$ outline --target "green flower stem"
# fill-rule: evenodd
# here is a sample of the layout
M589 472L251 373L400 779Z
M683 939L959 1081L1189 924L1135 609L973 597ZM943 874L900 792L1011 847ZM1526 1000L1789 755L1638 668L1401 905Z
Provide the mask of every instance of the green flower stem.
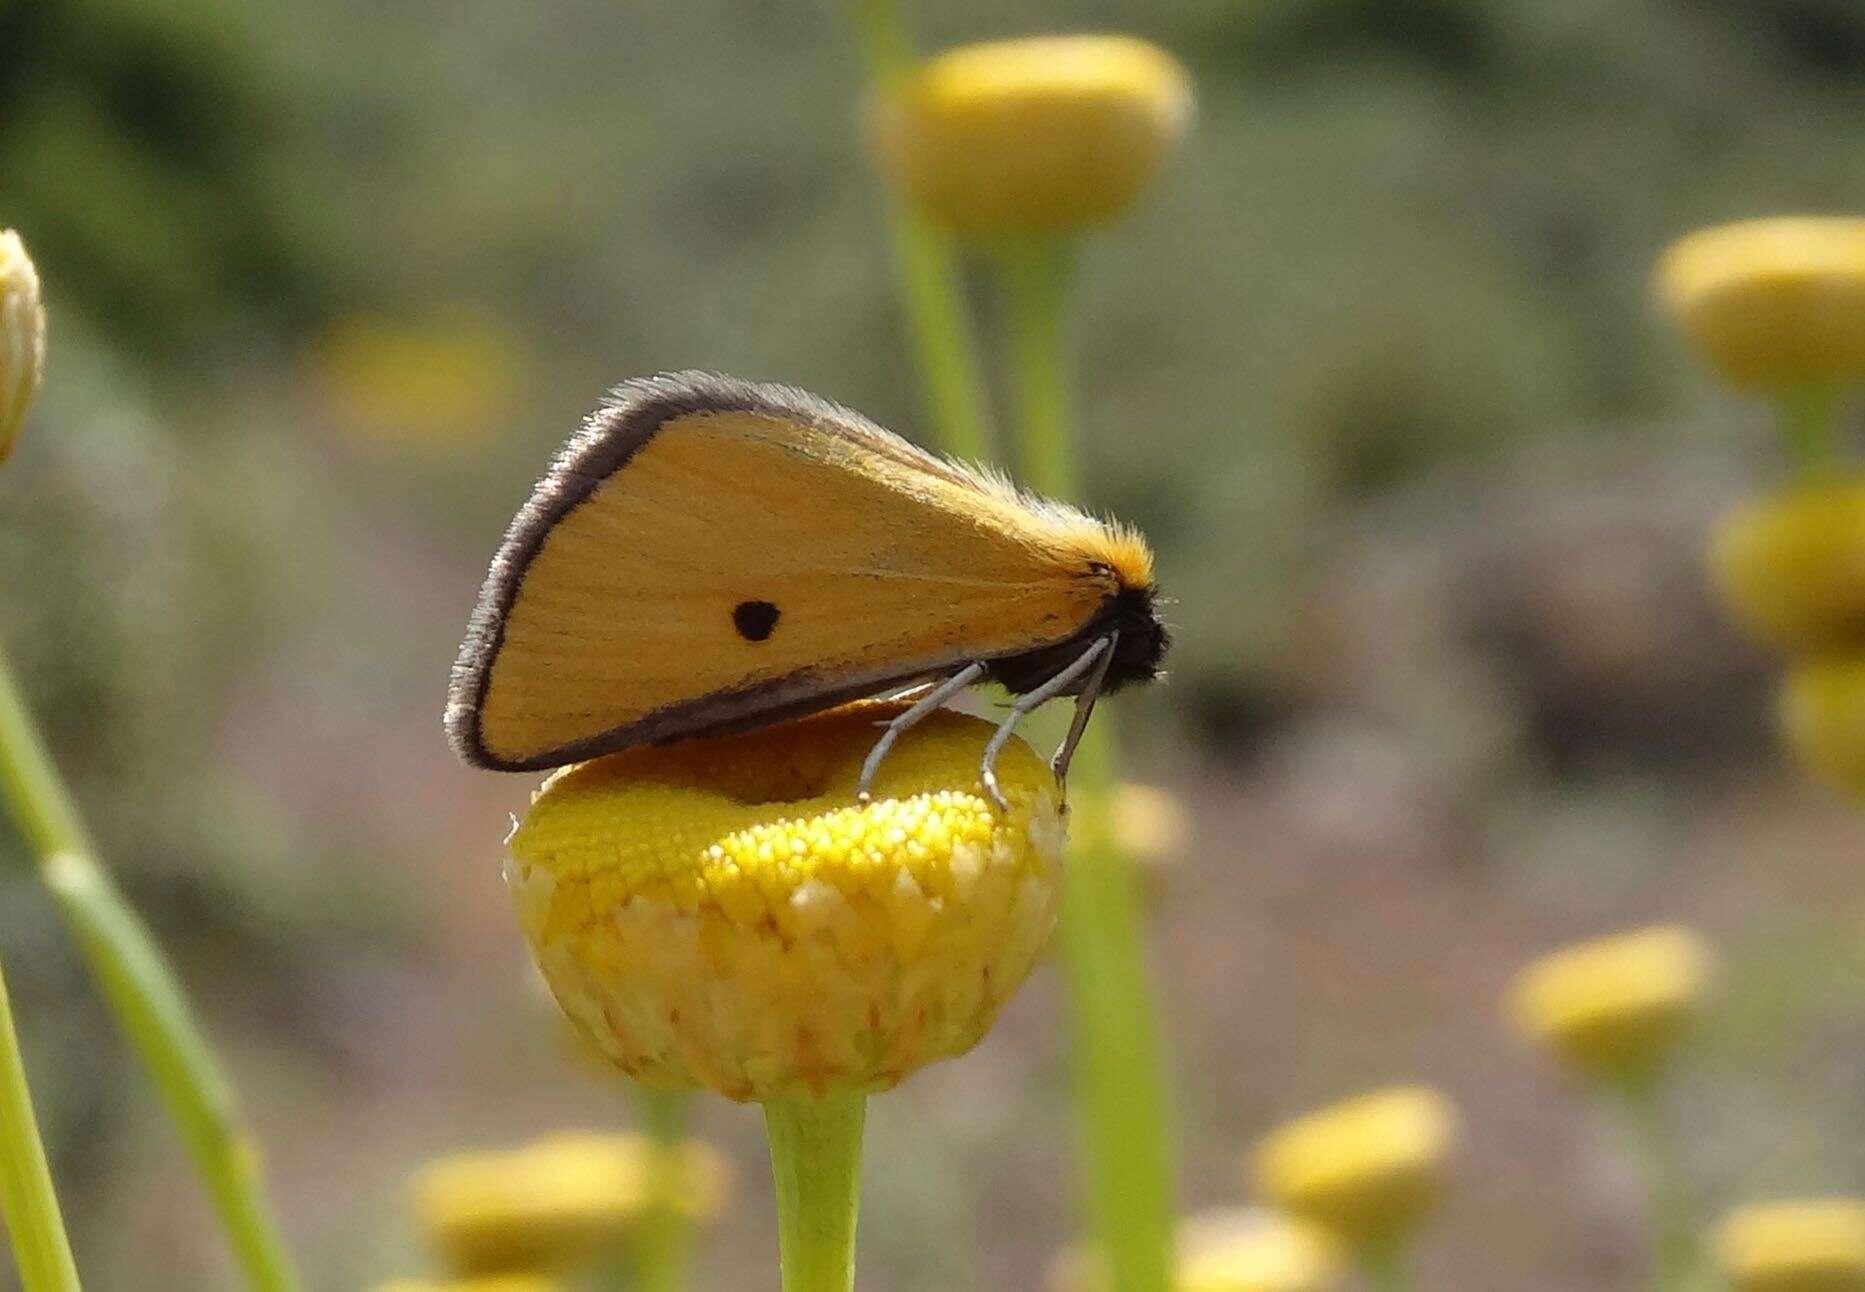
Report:
M1062 958L1074 1017L1074 1083L1085 1151L1089 1221L1121 1292L1163 1292L1169 1285L1174 1203L1173 1170L1164 1059L1144 949L1137 886L1132 867L1115 847L1110 807L1116 778L1112 726L1105 710L1088 729L1074 759L1070 780L1073 840L1060 925ZM1052 240L1000 247L996 259L1005 290L1021 416L1020 453L1024 477L1042 493L1062 498L1079 497L1070 444L1071 417L1065 327L1072 262L1067 245Z
M912 40L898 0L853 0L855 22L864 60L875 89L884 86L903 73L910 65L913 57Z
M635 1286L641 1292L683 1292L689 1286L692 1225L690 1214L691 1183L684 1178L687 1110L690 1097L684 1092L636 1088L643 1120L654 1151L650 1206L636 1239Z
M23 1292L78 1292L80 1285L34 1113L4 978L0 975L0 1207L11 1242Z
M952 237L909 206L896 195L889 195L889 219L897 285L931 416L943 450L959 458L983 462L992 457L989 421L974 341L964 301L958 249ZM910 68L913 46L897 0L854 0L856 24L871 95L879 96Z
M1664 1118L1657 1081L1628 1083L1619 1090L1624 1117L1645 1175L1653 1235L1651 1285L1655 1292L1684 1292L1695 1287L1698 1259L1693 1218L1685 1192L1676 1143Z
M993 250L1004 293L1019 421L1019 464L1022 477L1038 492L1065 500L1080 496L1070 440L1073 417L1067 323L1073 276L1073 246L1059 238L1034 238L1000 244Z
M1797 471L1804 477L1813 478L1829 473L1838 462L1838 391L1831 386L1810 386L1783 392L1779 398L1780 421L1784 438Z
M850 1292L854 1285L855 1241L866 1095L858 1092L833 1092L818 1098L782 1098L764 1104L778 1215L782 1292Z
M266 1199L254 1142L241 1123L230 1088L190 1012L175 977L146 928L105 870L99 865L73 805L45 749L5 659L0 654L0 795L39 862L41 873L111 1009L162 1098L202 1178L248 1286L258 1292L289 1292L298 1285Z

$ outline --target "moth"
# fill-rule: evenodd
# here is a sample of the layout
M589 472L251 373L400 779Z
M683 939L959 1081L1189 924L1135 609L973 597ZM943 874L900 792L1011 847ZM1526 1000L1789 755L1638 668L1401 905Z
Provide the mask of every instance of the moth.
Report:
M493 560L452 673L445 723L453 749L472 766L532 772L638 746L759 728L867 697L918 692L882 731L858 782L864 800L887 750L919 720L969 686L995 681L1017 697L982 753L980 782L1001 808L994 761L1023 717L1053 697L1074 695L1075 719L1052 764L1060 780L1099 696L1157 676L1169 639L1157 607L1153 555L1137 530L1019 490L1003 476L936 457L842 406L793 388L690 371L622 382L566 443L511 524Z

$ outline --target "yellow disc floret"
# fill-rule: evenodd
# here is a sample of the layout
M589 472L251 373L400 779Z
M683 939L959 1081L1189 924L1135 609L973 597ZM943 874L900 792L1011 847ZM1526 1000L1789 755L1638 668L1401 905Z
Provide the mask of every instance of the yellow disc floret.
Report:
M1812 659L1794 664L1783 679L1777 700L1777 721L1790 752L1806 772L1853 798L1865 800L1865 653Z
M1779 217L1718 226L1686 236L1667 251L1658 265L1658 289L1662 300L1708 365L1732 386L1778 389L1865 381L1865 218Z
M656 1145L640 1134L558 1134L515 1149L459 1154L428 1163L412 1181L412 1200L417 1220L439 1258L452 1273L465 1276L528 1270L564 1270L621 1253L652 1200ZM675 1206L695 1218L715 1213L729 1187L729 1169L716 1151L690 1142L677 1150Z
M652 1086L708 1088L737 1100L889 1088L922 1064L963 1053L977 1043L1039 955L1054 924L1064 838L1056 787L1046 765L1020 740L1005 749L997 767L1010 810L1000 815L977 782L981 752L992 728L981 720L949 712L935 713L901 740L882 765L871 803L856 802L858 771L892 705L863 705L744 735L626 752L568 769L548 781L511 839L507 877L538 964L566 1013L620 1068Z
M1265 1196L1283 1208L1326 1228L1360 1251L1387 1246L1403 1238L1436 1200L1455 1135L1456 1117L1447 1099L1427 1087L1409 1086L1376 1091L1311 1113L1274 1131L1259 1145L1254 1158L1255 1180Z
M876 134L883 165L911 201L962 235L983 238L1076 231L1106 222L1126 209L1171 152L1190 118L1190 81L1174 58L1145 41L1121 36L1060 36L1008 40L960 47L933 58L891 90L879 105Z
M1735 1292L1865 1292L1865 1198L1841 1196L1793 1199L1743 1207L1729 1214L1717 1227L1712 1243L1718 1265Z
M1511 1002L1516 1023L1526 1035L1547 1045L1585 1073L1615 1079L1639 1079L1655 1071L1697 1016L1713 967L1713 952L1693 930L1679 926L1658 926L1576 944L1531 963L1517 978Z
M1865 645L1865 476L1806 486L1744 504L1723 521L1716 533L1709 552L1712 580L1730 613L1757 636L1782 649L1801 653Z

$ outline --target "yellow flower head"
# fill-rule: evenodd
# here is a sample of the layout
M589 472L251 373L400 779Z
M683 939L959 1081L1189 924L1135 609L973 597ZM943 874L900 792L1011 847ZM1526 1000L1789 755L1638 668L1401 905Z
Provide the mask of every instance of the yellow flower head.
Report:
M519 339L495 319L472 311L413 320L358 315L341 321L324 338L317 358L323 391L347 432L368 443L397 447L439 445L454 447L482 440L505 421L520 397L524 382L525 352Z
M1727 1215L1714 1231L1713 1246L1717 1264L1736 1292L1865 1292L1865 1197L1829 1197L1794 1199L1743 1207Z
M45 351L45 320L37 271L16 231L0 229L0 463L9 456L27 412L42 382Z
M559 1292L561 1284L545 1276L533 1274L504 1274L477 1278L437 1281L402 1279L379 1285L374 1292Z
M1865 645L1865 476L1840 481L1801 486L1742 505L1720 525L1709 550L1712 580L1730 613L1757 636L1784 650L1801 653Z
M1215 1208L1181 1220L1175 1238L1174 1292L1328 1292L1339 1285L1345 1272L1338 1246L1324 1229L1264 1208ZM1106 1292L1112 1282L1104 1261L1091 1249L1076 1248L1063 1252L1053 1264L1049 1282L1053 1292Z
M1852 798L1865 800L1865 651L1857 654L1812 659L1796 663L1784 677L1777 699L1777 719L1782 735L1796 761L1811 775Z
M1657 926L1570 946L1533 962L1517 976L1511 1002L1516 1023L1526 1036L1546 1044L1587 1074L1614 1079L1644 1078L1656 1070L1696 1018L1713 966L1713 952L1693 930L1679 926Z
M882 164L910 200L961 235L983 238L1077 231L1108 222L1125 210L1171 152L1189 121L1192 99L1188 76L1170 55L1143 40L1119 36L1064 36L1007 40L961 47L932 58L888 93L878 105L876 133Z
M512 1150L460 1154L436 1160L422 1169L413 1180L412 1201L421 1228L447 1268L460 1275L570 1268L617 1252L626 1246L633 1224L650 1204L654 1145L641 1135L558 1134ZM681 1189L673 1201L687 1214L700 1218L717 1212L729 1187L730 1170L715 1152L696 1142L681 1147L678 1168Z
M1660 260L1656 276L1659 295L1710 368L1735 387L1779 389L1865 380L1865 218L1780 217L1729 224L1696 232L1675 243Z
M1355 1249L1385 1246L1404 1238L1436 1200L1456 1132L1455 1110L1441 1094L1423 1086L1388 1088L1335 1104L1286 1124L1266 1137L1255 1151L1254 1172L1259 1189L1276 1205L1325 1227Z
M538 964L566 1013L621 1069L655 1087L706 1087L737 1100L888 1088L925 1063L964 1053L978 1042L1039 955L1055 921L1064 833L1053 777L1027 745L1013 740L997 766L1010 811L999 816L977 781L989 724L966 715L937 712L906 735L883 762L870 804L856 803L857 774L893 704L868 704L738 736L626 752L570 768L549 779L511 839L507 877Z

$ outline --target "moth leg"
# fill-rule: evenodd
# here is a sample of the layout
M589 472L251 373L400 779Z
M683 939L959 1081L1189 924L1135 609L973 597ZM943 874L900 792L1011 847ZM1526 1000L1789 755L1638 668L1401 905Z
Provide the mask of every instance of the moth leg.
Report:
M1068 770L1075 750L1082 737L1097 701L1104 687L1114 659L1119 635L1117 629L1104 640L1106 646L1093 672L1077 696L1070 728L1051 760L1051 770L1065 798Z
M912 705L888 722L885 730L871 750L862 767L858 781L857 800L865 804L870 799L872 782L884 758L902 734L917 724L951 697L979 680L985 675L986 665L982 662L973 662L936 685Z
M995 760L1024 717L1040 706L1061 693L1105 656L1110 656L1112 638L1101 638L1047 681L1018 699L986 745L980 769L980 777L987 794L1000 811L1008 811L1009 805L1001 791L995 771Z

